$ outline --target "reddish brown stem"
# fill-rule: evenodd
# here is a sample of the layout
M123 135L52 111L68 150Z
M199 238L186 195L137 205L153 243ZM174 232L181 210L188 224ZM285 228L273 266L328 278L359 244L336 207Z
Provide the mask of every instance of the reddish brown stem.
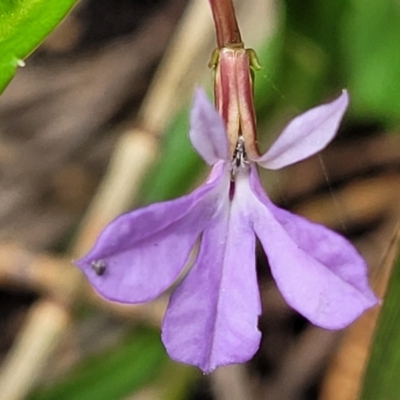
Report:
M217 39L218 48L234 46L243 46L240 33L236 18L232 0L209 0L211 7L215 25L216 29Z

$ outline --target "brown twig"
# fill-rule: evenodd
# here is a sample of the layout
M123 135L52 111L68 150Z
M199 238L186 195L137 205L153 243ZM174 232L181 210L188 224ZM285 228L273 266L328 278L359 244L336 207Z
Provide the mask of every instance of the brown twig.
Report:
M352 400L356 399L359 393L362 378L365 369L373 334L379 314L381 306L377 306L366 313L347 330L341 344L340 348L332 362L321 389L320 400ZM376 270L372 278L373 287L378 297L383 298L388 282L394 259L398 256L398 252L400 239L400 230L398 224L397 226L390 245L380 268Z

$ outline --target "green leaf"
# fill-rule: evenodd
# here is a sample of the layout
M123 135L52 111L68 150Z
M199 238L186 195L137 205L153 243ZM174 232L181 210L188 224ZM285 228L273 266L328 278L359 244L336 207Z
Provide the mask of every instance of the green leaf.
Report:
M19 64L36 48L67 14L78 0L0 0L0 93L4 90L7 85L14 75Z
M306 5L302 2L286 2L286 25L283 62L279 72L276 86L282 94L282 99L276 102L277 116L282 110L290 108L300 111L314 106L328 97L333 97L339 94L341 89L347 85L343 77L343 60L339 56L339 44L340 32L338 24L342 17L345 0L308 0Z
M349 77L349 85L352 101L352 109L361 116L378 118L391 124L398 123L400 119L400 53L399 49L400 37L400 8L397 0L371 0L367 2L363 0L350 0L347 11L343 20L343 35L342 39L343 53L342 57L347 64Z
M374 337L369 361L364 379L360 400L398 400L400 389L399 381L400 371L400 259L399 252L397 249L395 261L384 302L379 318L378 323ZM398 249L399 246L398 236L395 244Z
M77 367L60 382L48 388L39 391L28 399L32 400L116 400L121 399L139 389L146 384L157 377L168 358L160 341L158 330L142 329L133 334L117 347L99 355L93 356Z

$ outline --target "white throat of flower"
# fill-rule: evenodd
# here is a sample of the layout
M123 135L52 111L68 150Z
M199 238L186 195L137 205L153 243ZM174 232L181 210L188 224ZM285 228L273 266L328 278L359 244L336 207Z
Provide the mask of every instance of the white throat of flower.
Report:
M231 162L231 180L235 182L235 177L239 169L248 166L249 163L246 152L244 138L242 135L238 136L238 137L236 145Z
M232 158L230 166L230 177L231 181L230 185L229 196L230 200L232 200L234 196L235 192L235 185L238 174L242 171L248 168L249 163L246 152L245 145L245 141L243 136L239 134L237 141L235 149Z

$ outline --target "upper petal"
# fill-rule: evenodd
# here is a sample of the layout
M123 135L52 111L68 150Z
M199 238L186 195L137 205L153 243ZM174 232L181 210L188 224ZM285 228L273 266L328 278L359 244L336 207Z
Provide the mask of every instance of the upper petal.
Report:
M265 168L275 170L305 159L315 154L327 146L334 137L338 128L349 101L348 93L345 89L339 98L330 103L319 106L306 112L292 120L265 154L255 161Z
M195 149L208 164L212 165L221 160L229 160L229 146L225 126L219 114L209 100L206 94L202 88L198 88L196 91L190 118L190 139Z
M274 278L285 300L295 309L316 325L329 329L338 329L347 326L363 312L377 303L377 299L371 290L367 278L367 269L364 261L354 248L346 239L322 226L280 209L272 204L263 192L255 168L251 172L250 182L251 188L246 189L252 192L248 197L248 205L250 209L255 231L261 242L267 255Z
M206 374L212 371L217 367L225 364L245 362L250 359L259 348L260 336L257 326L261 307L255 267L255 237L247 218L238 207L238 202L234 200L230 209L228 199L218 215L206 229L203 234L199 255L193 268L172 295L163 324L162 338L169 354L174 360L199 366Z
M229 174L225 163L218 163L213 169L211 176L205 184L191 194L172 201L154 204L144 208L122 215L107 226L100 235L93 249L85 256L76 263L84 272L91 283L103 296L111 300L127 303L135 303L150 300L158 296L172 284L183 268L189 256L191 249L199 235L203 230L218 207L218 200L221 191L225 193L229 186Z

